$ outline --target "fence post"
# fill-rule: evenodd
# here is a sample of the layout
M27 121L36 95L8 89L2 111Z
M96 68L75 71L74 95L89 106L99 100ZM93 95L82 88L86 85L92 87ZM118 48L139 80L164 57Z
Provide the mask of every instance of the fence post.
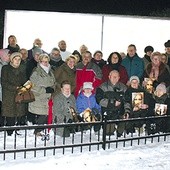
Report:
M105 151L106 147L106 133L107 119L107 115L106 111L103 115L103 121L102 119L103 123L103 142L102 147Z

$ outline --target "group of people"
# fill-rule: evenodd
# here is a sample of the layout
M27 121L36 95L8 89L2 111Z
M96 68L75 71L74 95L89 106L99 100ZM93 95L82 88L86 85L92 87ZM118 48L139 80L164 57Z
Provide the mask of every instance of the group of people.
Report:
M42 49L42 43L39 38L34 40L33 48L29 50L22 48L17 44L17 38L12 34L8 39L9 45L4 49L0 49L0 60L1 82L0 95L1 93L1 109L0 122L1 126L25 125L28 121L34 124L47 124L48 120L49 107L49 99L53 102L52 110L53 118L53 123L61 123L84 122L88 121L89 117L94 121L98 121L102 119L105 112L107 120L136 118L140 117L170 115L170 100L169 95L170 79L170 39L165 44L165 53L155 52L153 46L148 46L144 49L145 55L143 58L138 56L136 47L133 43L129 45L125 56L118 52L112 52L106 62L103 58L103 53L99 50L92 54L85 45L81 45L80 50L74 50L72 53L66 50L66 43L63 39L58 43L58 47L53 48L49 54ZM129 133L135 133L135 128L142 129L144 124L148 134L159 132L170 132L169 119L162 118L157 120L147 121L137 121L126 123L108 124L106 128L106 135L113 135L116 130L117 137L120 137L124 132ZM28 103L16 103L15 98L19 87L24 85L29 79L33 85L31 89L35 97L35 101ZM67 128L59 128L55 131L57 135L68 137L71 133L75 133L75 129ZM33 132L37 136L42 136L43 129L38 128ZM101 128L98 126L94 126L94 131L98 131ZM8 135L12 135L13 131L7 130Z

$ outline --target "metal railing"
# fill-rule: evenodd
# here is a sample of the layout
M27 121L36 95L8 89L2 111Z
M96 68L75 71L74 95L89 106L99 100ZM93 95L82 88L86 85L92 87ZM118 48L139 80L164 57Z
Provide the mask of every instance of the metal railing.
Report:
M168 141L170 133L158 131L152 134L148 134L144 127L145 125L150 124L155 121L161 119L170 120L170 116L165 116L142 118L136 118L125 120L107 120L105 116L104 116L103 120L98 122L90 123L72 123L45 125L18 126L6 127L8 126L0 127L0 159L6 160L7 159L16 159L19 157L27 158L34 157L53 155L60 154L58 153L64 154L78 152L82 152L85 150L91 151L93 150L108 149L129 146L135 145L146 144L149 142L154 143L152 142ZM113 133L108 135L106 132L108 125L117 125L121 123L123 123L125 128L121 137L117 136L117 130ZM135 128L133 132L127 133L126 125L129 123L133 123L137 121L144 121L143 131L140 131L140 128ZM61 128L69 128L71 127L77 127L76 130L71 133L70 137L61 137L56 134L57 130ZM40 137L38 137L33 133L35 129L43 129L44 134ZM8 136L6 132L10 130L14 131L12 136ZM94 132L94 126L101 126L100 130Z

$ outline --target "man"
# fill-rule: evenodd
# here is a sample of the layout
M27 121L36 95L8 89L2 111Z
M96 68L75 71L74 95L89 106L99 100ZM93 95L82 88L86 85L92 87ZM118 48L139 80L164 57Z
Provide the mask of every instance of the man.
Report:
M102 78L102 72L100 68L95 63L91 62L92 56L91 52L87 51L83 54L82 62L79 62L76 66L76 83L75 96L77 97L80 92L81 92L83 85L84 82L92 82L93 86L93 92L95 92L96 88L101 84Z
M144 64L143 59L138 56L136 52L137 50L136 51L136 46L132 44L131 43L128 47L127 53L127 57L122 60L122 65L125 67L128 74L128 78L132 77L130 76L134 76L134 75L139 77L139 79L142 79L143 78Z
M38 38L36 38L33 43L33 45L32 49L28 50L28 58L26 59L30 60L34 58L33 53L34 48L38 47L38 48L42 49L42 45L43 45L41 40ZM43 50L42 51L43 53L47 53Z
M119 82L120 76L118 71L116 70L114 70L110 72L108 81L101 84L99 88L97 88L96 93L96 99L99 104L102 108L102 113L103 115L106 111L108 121L109 120L112 120L125 118L127 116L128 118L128 110L126 114L125 115L124 108L124 94L127 88L123 83ZM116 130L116 124L108 124L106 128L106 134L109 135L113 135L115 130ZM124 125L125 127L124 123L120 123L118 124L117 125L117 137L120 137L122 134L125 128Z
M62 41L59 41L58 46L60 51L60 55L61 55L63 61L65 61L66 58L70 55L71 55L71 52L70 52L66 50L67 46L65 41L64 40L60 40Z
M8 44L7 49L11 50L10 51L10 53L18 52L20 48L18 44L17 45L17 40L15 36L14 35L10 35L8 38Z
M165 53L168 57L168 63L167 63L170 68L170 40L168 40L168 41L164 43L165 49Z

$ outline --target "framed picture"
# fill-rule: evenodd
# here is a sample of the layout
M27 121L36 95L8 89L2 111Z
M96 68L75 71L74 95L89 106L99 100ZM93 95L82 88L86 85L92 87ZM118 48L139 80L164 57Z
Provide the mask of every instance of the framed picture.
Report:
M155 114L158 115L165 115L167 112L167 105L166 104L162 104L156 103L155 106Z
M142 92L133 92L132 95L132 103L133 107L137 106L137 108L140 104L144 104L144 93Z
M153 84L153 80L149 78L144 78L145 83L145 87L146 91L150 92L148 93L153 93L154 91Z

